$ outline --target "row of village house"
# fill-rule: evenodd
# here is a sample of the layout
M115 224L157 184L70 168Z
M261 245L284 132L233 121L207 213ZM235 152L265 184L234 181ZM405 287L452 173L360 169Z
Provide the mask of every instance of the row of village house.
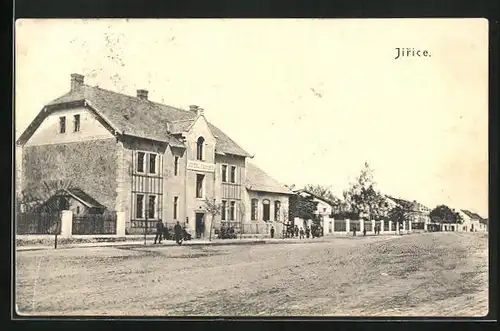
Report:
M167 223L179 221L193 234L206 235L212 223L233 222L242 226L245 232L267 232L272 225L279 234L288 218L289 197L298 194L311 194L305 191L293 191L272 178L250 161L252 156L206 118L203 109L193 105L185 110L150 101L147 90L138 90L135 97L84 84L83 75L72 74L69 92L46 104L17 141L16 156L17 170L16 174L17 192L34 192L41 189L40 182L67 181L72 185L53 193L62 201L61 208L70 210L74 216L111 210L119 213L124 220L126 234L141 234L146 226L153 227L157 219ZM328 202L318 197L318 214L324 216L323 227L325 234L332 233L338 228L330 217L332 205ZM482 222L477 223L476 215L463 210L466 223L459 230L481 229ZM221 205L221 212L213 221L207 206L207 198ZM340 231L349 231L350 226L345 222ZM392 203L401 203L391 197Z

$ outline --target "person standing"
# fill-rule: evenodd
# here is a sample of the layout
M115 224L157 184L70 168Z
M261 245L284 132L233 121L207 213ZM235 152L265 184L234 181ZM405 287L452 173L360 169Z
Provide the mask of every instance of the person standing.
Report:
M366 228L364 228L363 231L363 236L366 236Z
M309 239L311 232L311 228L308 226L307 225L305 232L306 230L306 238Z
M274 238L274 235L275 231L274 226L271 226L270 233L271 238Z
M301 226L300 231L300 235L299 239L303 239L304 237L304 230Z
M178 220L175 226L174 225L174 230L176 243L180 245L182 242L182 226L181 228L180 224Z
M297 225L295 225L295 237L299 237L299 229Z
M162 237L164 229L164 228L163 224L161 220L158 220L156 224L156 235L154 240L154 244L158 243L157 242L157 240L160 245L161 243Z

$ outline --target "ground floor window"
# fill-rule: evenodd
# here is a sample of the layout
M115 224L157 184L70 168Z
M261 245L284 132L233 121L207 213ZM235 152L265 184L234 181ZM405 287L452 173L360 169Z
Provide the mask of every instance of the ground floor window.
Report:
M156 196L154 195L149 195L148 197L149 201L148 206L148 218L152 219L156 218L155 209L156 211Z
M235 219L235 203L236 202L232 201L230 203L229 215L229 219L230 221L234 221Z
M144 202L144 195L142 194L137 194L136 199L136 213L135 217L138 218L143 218Z
M251 202L251 220L255 221L256 219L257 221L258 213L258 199L252 199Z
M221 220L226 220L227 201L223 200L222 202L221 209Z
M265 221L269 221L270 219L270 201L266 199L264 200L263 201L263 220Z
M280 210L281 202L279 201L275 201L275 205L274 208L275 206L274 215L274 220L277 221L280 219Z

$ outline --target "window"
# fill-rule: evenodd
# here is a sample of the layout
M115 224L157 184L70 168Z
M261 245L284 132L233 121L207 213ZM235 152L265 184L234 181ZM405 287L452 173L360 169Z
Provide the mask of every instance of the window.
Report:
M222 202L221 211L221 220L226 220L226 215L227 201L223 200Z
M80 206L77 206L76 209L76 214L80 214Z
M270 201L266 199L264 200L263 201L263 220L265 221L269 221L270 219Z
M148 201L148 218L153 219L155 218L156 197L157 196L151 195L150 195Z
M174 158L174 175L177 176L178 174L178 168L179 158L180 157L176 156Z
M138 152L137 155L137 172L144 172L144 167L145 153L143 152Z
M205 140L203 137L199 137L197 141L197 160L203 160L203 151Z
M277 221L280 219L280 212L281 202L279 201L275 201L274 212L274 220Z
M196 198L203 198L203 183L205 175L197 174L196 177Z
M326 212L327 208L323 208L323 212Z
M156 173L156 159L157 155L155 154L149 154L149 173L154 174Z
M173 219L176 220L177 220L177 215L178 201L178 197L174 197L173 214Z
M231 166L230 175L230 181L231 183L235 183L236 181L236 168L235 166Z
M233 201L230 202L229 219L230 221L234 221L235 219L235 202Z
M222 182L227 182L227 165L222 165Z
M66 129L66 118L67 117L63 116L59 118L59 124L60 132L61 134L65 133Z
M252 199L251 202L251 220L257 220L258 214L258 199Z
M81 115L77 114L75 115L74 116L74 132L79 132L80 130L80 116Z
M143 218L144 197L144 195L140 194L139 194L138 194L136 198L136 218Z

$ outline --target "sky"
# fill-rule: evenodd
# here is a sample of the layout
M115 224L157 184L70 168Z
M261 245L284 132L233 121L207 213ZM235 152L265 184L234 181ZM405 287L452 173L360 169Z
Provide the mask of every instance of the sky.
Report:
M488 22L484 19L367 19L239 20L230 19L174 20L17 20L15 32L15 126L17 139L46 103L69 91L71 72L85 75L85 83L135 96L137 89L149 89L149 99L185 109L194 104L204 108L207 119L225 132L254 157L251 161L282 183L299 187L309 184L326 185L340 198L367 161L373 170L378 189L383 193L420 202L432 208L442 203L457 209L469 209L488 217ZM430 57L396 59L396 47L428 50Z

